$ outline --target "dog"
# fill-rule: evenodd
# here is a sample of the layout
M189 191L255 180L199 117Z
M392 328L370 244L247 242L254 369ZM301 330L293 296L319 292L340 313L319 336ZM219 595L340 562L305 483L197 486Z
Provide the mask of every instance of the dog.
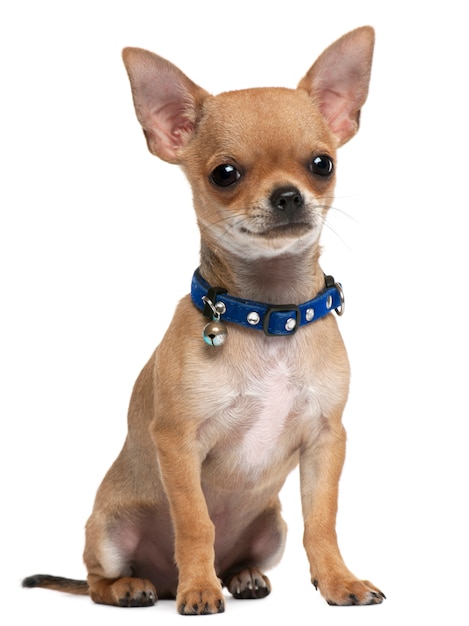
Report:
M366 25L344 35L324 51L295 88L255 88L210 95L168 61L144 49L126 48L123 53L137 115L151 153L167 162L181 166L191 186L201 240L200 265L193 275L190 294L181 299L170 327L136 381L130 401L127 441L99 487L86 530L85 559L87 582L39 574L25 579L23 585L90 595L94 602L118 606L152 606L158 598L174 598L180 614L211 614L225 611L224 587L236 598L263 598L272 591L265 572L281 559L287 530L280 512L279 492L289 473L299 464L305 547L314 586L330 605L379 605L385 597L377 587L352 575L339 553L335 528L339 480L344 460L346 434L341 420L349 389L349 364L334 314L345 310L341 285L322 271L319 263L321 230L332 202L336 171L336 151L357 132L361 109L367 98L375 31Z

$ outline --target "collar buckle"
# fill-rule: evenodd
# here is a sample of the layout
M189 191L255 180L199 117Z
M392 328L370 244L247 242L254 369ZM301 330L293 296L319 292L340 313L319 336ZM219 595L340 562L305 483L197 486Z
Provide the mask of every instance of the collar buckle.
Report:
M290 335L294 334L300 326L301 318L301 313L299 307L293 304L287 304L285 305L270 305L265 313L263 323L263 332L268 336L283 335L287 334ZM280 313L284 315L278 316L278 320L273 319L274 324L272 324L273 328L271 330L270 324L271 316L276 313ZM287 313L292 313L294 316L287 316Z

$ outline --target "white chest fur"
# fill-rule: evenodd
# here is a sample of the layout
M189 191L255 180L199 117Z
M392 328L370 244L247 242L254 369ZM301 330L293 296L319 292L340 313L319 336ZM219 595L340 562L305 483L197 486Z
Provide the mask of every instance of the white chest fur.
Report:
M273 363L250 381L244 394L245 404L253 412L252 420L241 441L239 451L246 465L253 467L263 466L272 455L279 440L286 426L286 422L294 407L298 394L298 390L291 380L289 368L283 359Z
M250 475L263 471L279 457L301 444L301 431L305 423L303 418L312 419L320 414L317 392L309 380L298 372L298 362L291 344L280 339L269 343L269 347L254 359L246 359L242 368L227 367L225 371L218 371L218 384L215 392L211 397L212 419L208 420L203 430L207 438L207 451L219 459L231 457L234 465L241 464ZM217 436L213 440L210 431ZM220 441L220 432L224 433Z

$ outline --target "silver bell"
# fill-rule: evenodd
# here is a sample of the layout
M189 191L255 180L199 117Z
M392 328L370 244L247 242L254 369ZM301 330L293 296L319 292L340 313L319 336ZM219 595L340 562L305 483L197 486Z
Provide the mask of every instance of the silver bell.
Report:
M217 347L222 345L225 341L227 337L227 329L226 325L222 322L215 320L208 323L204 328L202 334L204 341L209 345Z

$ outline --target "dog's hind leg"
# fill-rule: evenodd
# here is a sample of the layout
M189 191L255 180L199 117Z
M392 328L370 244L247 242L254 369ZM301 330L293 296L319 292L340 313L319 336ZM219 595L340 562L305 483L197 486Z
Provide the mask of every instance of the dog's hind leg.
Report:
M116 521L111 525L103 515L95 512L88 521L86 529L87 539L84 555L84 559L88 572L88 578L89 592L92 600L97 603L123 607L145 607L154 605L157 600L157 593L154 584L141 575L135 568L133 564L134 553L127 544L136 543L138 536L132 526L128 523L128 530L121 521L123 530L119 531ZM124 534L133 539L124 541ZM114 526L114 530L110 531L109 526Z
M93 601L99 604L104 604L122 607L144 607L153 606L157 600L157 596L156 589L150 581L144 579L129 577L122 577L115 580L102 578L92 575L88 577L90 589L90 595Z
M267 596L271 591L271 585L269 579L262 570L273 566L279 561L284 551L286 535L286 525L280 514L280 506L278 500L273 507L267 509L248 526L234 546L230 559L233 564L222 574L223 584L236 599L259 599Z
M109 565L103 566L102 562L93 554L88 549L85 553L85 559L88 570L88 578L89 592L92 600L97 603L123 607L145 607L154 605L157 600L157 593L155 587L150 581L143 578L133 577L132 569L120 561L116 550L113 568L109 570ZM105 557L110 563L110 553L112 548L108 546Z

